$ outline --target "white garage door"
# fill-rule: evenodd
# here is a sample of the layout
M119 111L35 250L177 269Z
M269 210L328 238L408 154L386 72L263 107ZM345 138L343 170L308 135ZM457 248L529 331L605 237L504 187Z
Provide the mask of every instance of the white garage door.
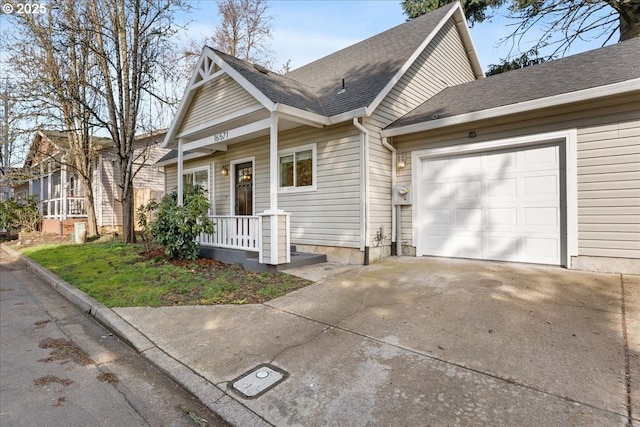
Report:
M561 264L561 208L564 204L561 195L561 179L564 175L559 144L532 147L528 146L507 150L437 158L422 158L418 172L418 186L416 218L417 248L419 255L428 255L553 264Z

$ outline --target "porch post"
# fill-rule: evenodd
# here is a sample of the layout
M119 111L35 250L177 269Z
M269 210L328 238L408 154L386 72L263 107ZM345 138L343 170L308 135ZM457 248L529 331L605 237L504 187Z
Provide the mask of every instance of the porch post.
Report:
M272 121L270 129L270 210L272 213L276 213L278 209L278 174L279 170L278 163L278 124L279 118L277 113L271 112L271 119Z
M41 214L43 213L44 191L44 166L41 161L39 165L40 173L39 181L40 186L39 193L39 200L38 200Z
M278 265L278 240L279 235L278 224L278 218L277 214L278 208L277 192L278 188L278 124L279 118L277 113L271 112L271 119L272 121L270 129L270 211L271 215L270 219L271 245L270 251L271 257L271 265Z
M61 215L60 219L64 220L67 219L67 172L66 157L63 157L61 164L61 196L62 200L61 201Z
M178 160L177 164L178 168L177 175L177 196L178 200L177 201L179 206L183 206L183 190L184 192L183 184L184 186L183 179L183 142L181 137L178 141Z
M51 217L52 213L52 209L51 200L53 195L52 192L52 163L50 160L48 163L48 187L47 216Z

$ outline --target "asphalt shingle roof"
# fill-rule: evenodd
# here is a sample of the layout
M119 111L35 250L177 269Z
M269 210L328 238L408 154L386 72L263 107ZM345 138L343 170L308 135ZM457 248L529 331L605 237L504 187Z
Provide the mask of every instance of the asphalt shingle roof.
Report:
M267 74L262 73L251 64L217 51L215 52L273 102L280 103L327 116L331 116L370 105L373 101L429 35L456 4L454 3L402 24L283 75L271 72ZM345 79L346 93L338 94Z
M499 107L550 97L626 81L640 77L640 37L610 46L552 61L508 72L447 88L389 126L388 129Z

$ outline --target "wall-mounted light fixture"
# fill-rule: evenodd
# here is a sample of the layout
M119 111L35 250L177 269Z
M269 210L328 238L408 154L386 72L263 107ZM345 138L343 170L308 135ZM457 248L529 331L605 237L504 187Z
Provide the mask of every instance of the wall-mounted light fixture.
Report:
M398 154L397 157L397 168L399 169L403 169L406 165L405 159L405 155L403 154Z
M221 175L224 176L228 176L229 171L227 166L222 166L221 171Z

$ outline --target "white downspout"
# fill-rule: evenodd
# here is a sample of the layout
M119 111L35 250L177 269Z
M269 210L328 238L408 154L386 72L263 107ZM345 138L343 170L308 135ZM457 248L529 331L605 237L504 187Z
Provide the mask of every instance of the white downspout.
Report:
M394 208L393 197L393 192L395 188L397 179L396 177L397 171L397 152L395 148L388 143L388 138L384 136L381 140L382 145L386 148L391 152L391 192L392 190L391 199L391 235L392 245L398 240L399 236L397 236L396 227L396 209Z
M369 132L358 120L358 118L353 118L353 125L360 130L363 136L364 154L363 152L364 162L363 174L364 176L364 237L363 246L365 254L364 265L369 265L369 247L368 243L370 234L370 202L369 198L370 192L369 165Z

